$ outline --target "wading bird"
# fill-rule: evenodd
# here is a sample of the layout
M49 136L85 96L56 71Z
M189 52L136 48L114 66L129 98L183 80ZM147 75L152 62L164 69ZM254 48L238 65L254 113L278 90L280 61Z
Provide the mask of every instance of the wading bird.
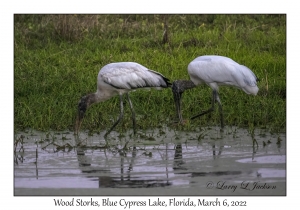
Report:
M120 101L120 114L118 119L108 131L105 135L106 136L110 133L123 117L123 93L127 96L132 113L133 127L135 134L136 126L135 113L128 93L134 90L144 88L155 88L159 89L164 88L171 87L171 84L168 79L161 74L155 71L149 69L137 63L133 62L120 62L116 63L111 63L106 65L99 71L97 81L97 91L93 93L83 96L80 100L78 104L78 115L76 120L75 129L75 134L78 134L84 115L86 111L91 105L96 103L105 101L109 99L114 96L119 95Z
M181 112L181 98L182 94L185 90L190 89L202 84L206 84L211 87L212 91L212 104L211 108L191 118L194 119L198 117L213 111L216 100L218 102L221 121L221 128L224 128L223 114L221 102L218 92L219 86L232 86L238 88L242 90L246 93L256 95L259 89L257 86L258 79L255 75L250 69L245 66L239 64L231 59L227 57L214 55L207 55L198 57L188 64L188 72L191 80L177 80L173 82L172 89L177 113L180 123L183 123L183 120Z

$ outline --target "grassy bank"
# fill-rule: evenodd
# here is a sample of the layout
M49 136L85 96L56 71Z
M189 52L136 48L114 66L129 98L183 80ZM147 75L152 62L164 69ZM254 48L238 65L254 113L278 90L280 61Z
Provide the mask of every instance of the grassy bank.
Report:
M239 90L227 87L220 88L220 95L223 105L225 124L243 127L253 126L261 128L268 128L275 131L285 131L286 127L286 15L66 15L14 15L14 124L15 130L23 130L29 128L40 130L73 130L78 100L84 95L91 92L95 92L97 75L101 67L108 63L123 61L135 61L149 68L160 72L173 81L177 79L188 79L187 64L199 55L212 54L227 56L249 67L260 79L259 85L260 90L257 96L250 96ZM175 109L171 89L145 91L139 90L130 94L137 116L137 122L141 129L163 125L171 123L175 116ZM103 130L110 126L119 114L119 102L117 97L93 106L87 112L82 128L94 131ZM183 99L183 116L187 118L204 110L210 106L211 89L205 85L185 92ZM219 124L219 112L214 112L211 117L207 116L198 119L187 125L184 129L193 129L200 126ZM126 102L124 109L125 113L124 120L115 128L120 131L132 127L130 108ZM167 24L168 36L163 39L163 34Z

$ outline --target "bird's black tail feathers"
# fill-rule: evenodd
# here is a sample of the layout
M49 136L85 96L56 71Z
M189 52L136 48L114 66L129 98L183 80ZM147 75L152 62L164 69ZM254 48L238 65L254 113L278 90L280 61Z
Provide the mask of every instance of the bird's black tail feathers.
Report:
M170 80L160 73L153 70L147 69L150 71L162 77L162 78L165 82L166 83L166 87L165 86L161 86L165 88L171 87L172 87L172 82L171 84Z
M172 84L169 79L163 76L163 78L167 85L167 87L172 87Z

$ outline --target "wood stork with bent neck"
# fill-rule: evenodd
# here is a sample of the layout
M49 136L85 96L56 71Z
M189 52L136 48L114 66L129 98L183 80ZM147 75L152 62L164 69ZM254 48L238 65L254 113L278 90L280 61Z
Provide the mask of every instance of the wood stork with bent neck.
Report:
M240 89L244 91L245 93L255 95L258 93L259 88L257 87L257 83L258 79L255 75L250 69L243 65L241 65L231 59L227 57L214 55L204 55L197 58L190 62L188 66L188 72L191 80L177 80L173 82L172 89L177 113L180 123L183 123L183 120L181 112L181 98L182 94L185 90L193 88L199 85L205 84L209 86L212 90L212 104L211 108L191 118L194 119L198 117L213 111L216 100L218 102L220 115L221 121L221 128L225 127L224 126L223 114L221 102L218 91L220 86L232 86Z
M133 62L118 62L116 63L111 63L106 65L99 71L97 81L97 91L82 97L78 104L78 113L75 126L75 133L77 136L79 130L86 111L91 105L97 103L105 101L109 99L114 96L119 95L120 101L120 114L118 119L108 131L106 132L105 137L109 134L120 121L123 117L123 95L126 95L132 112L132 116L134 133L136 133L136 125L135 114L132 103L129 96L129 92L137 89L146 88L153 88L160 89L164 88L171 87L171 84L167 78L161 74L155 71L151 70L140 64Z

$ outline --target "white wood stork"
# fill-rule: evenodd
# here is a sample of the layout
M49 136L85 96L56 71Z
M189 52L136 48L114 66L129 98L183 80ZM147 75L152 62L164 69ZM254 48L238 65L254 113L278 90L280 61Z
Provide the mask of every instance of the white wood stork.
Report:
M231 59L227 57L214 55L204 55L197 58L190 62L188 66L188 72L191 80L177 80L173 82L172 89L177 113L180 123L183 123L183 120L181 112L181 105L180 103L182 94L185 90L190 89L202 84L206 84L211 87L212 91L212 104L211 108L191 118L194 119L198 117L208 113L214 110L214 105L216 101L218 102L220 114L221 122L221 127L224 128L223 114L221 102L218 92L219 86L232 86L238 88L242 90L246 93L256 95L259 89L257 86L258 79L255 75L250 69L243 65L241 65Z
M171 87L171 84L167 78L161 74L155 71L149 69L144 66L134 62L119 62L115 63L111 63L106 65L99 71L97 81L97 91L93 93L83 96L80 100L78 104L78 115L76 120L75 129L75 134L78 134L84 115L86 111L91 105L96 103L105 101L109 99L114 96L119 95L120 101L120 114L118 119L108 131L105 135L106 136L110 133L123 117L123 93L127 96L132 113L133 127L135 134L136 126L135 113L128 93L134 90L144 88L154 88L159 89L164 88Z

